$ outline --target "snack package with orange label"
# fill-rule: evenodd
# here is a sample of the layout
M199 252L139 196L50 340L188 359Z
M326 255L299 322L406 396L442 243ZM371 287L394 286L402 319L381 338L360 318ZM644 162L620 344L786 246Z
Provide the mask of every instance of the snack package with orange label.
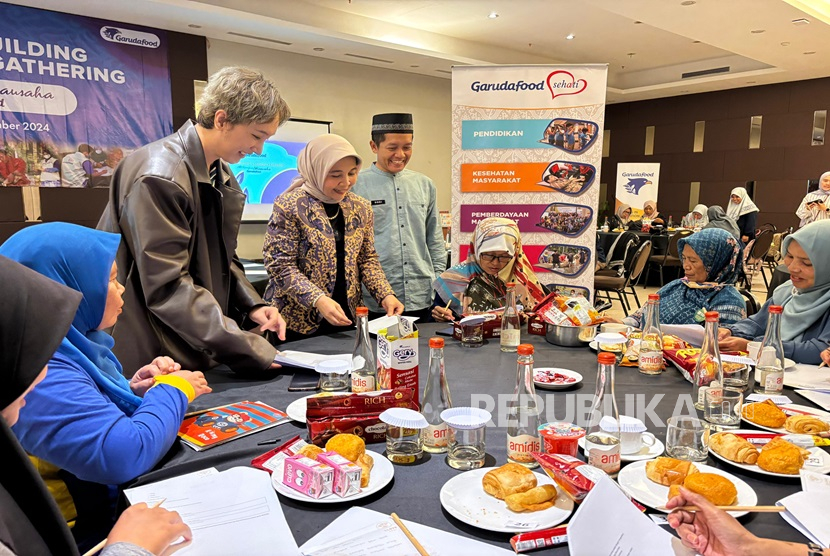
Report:
M663 353L666 360L672 362L681 372L687 381L692 382L697 362L700 356L700 348L687 347L680 349L664 349ZM717 373L717 362L709 360L703 363L704 377L703 384L707 384L713 380ZM723 369L727 372L736 370L744 365L741 363L737 363L722 361ZM721 355L745 355L741 352L721 352Z

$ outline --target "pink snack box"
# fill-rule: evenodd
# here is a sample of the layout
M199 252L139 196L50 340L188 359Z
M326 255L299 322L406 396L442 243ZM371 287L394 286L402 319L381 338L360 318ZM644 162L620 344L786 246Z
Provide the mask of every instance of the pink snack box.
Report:
M356 494L360 492L362 470L359 466L333 451L329 451L318 454L318 461L322 462L330 466L334 469L334 493L343 498Z
M325 497L331 494L333 490L334 474L334 469L326 464L298 454L286 459L284 464L283 483L288 486L312 498L317 499Z

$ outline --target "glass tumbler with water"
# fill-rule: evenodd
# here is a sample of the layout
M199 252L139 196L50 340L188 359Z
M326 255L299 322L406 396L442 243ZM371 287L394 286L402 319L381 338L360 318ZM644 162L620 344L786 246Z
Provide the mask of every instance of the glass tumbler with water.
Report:
M668 455L677 459L700 462L706 460L708 456L709 432L709 425L697 418L685 416L674 416L669 419L666 437L666 448Z
M447 457L447 462L452 468L463 470L469 470L483 467L485 459L485 438L486 424L491 420L491 414L484 409L469 407L458 407L445 410L441 413L441 419L449 426L449 433Z

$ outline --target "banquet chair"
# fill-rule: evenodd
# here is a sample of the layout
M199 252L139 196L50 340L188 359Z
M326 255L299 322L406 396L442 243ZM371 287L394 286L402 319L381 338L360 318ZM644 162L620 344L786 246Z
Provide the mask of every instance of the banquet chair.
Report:
M660 281L660 288L664 285L663 267L678 267L682 266L682 260L679 253L678 244L679 240L692 234L692 230L678 230L674 235L670 237L665 253L652 255L649 258L643 285L645 288L648 283L648 279L652 265L657 265L659 271Z
M631 307L627 299L629 295L633 296L638 308L640 308L641 304L633 286L639 278L647 264L651 250L651 242L646 239L640 246L628 264L622 276L614 276L596 275L594 279L595 301L599 300L600 292L604 292L607 300L613 302L610 292L615 292L626 316L628 316Z
M751 316L757 313L760 309L760 305L756 299L751 292L744 288L740 288L739 291L745 299L746 305L747 317Z
M774 232L770 229L763 229L752 243L750 247L750 252L746 255L745 262L743 266L743 274L741 278L745 287L751 291L753 275L759 270L767 288L770 286L764 270L765 264L765 259L772 245Z

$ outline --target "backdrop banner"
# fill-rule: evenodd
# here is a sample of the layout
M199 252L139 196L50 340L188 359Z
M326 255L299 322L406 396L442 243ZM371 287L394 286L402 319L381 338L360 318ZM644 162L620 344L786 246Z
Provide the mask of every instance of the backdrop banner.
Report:
M658 194L660 163L619 163L617 169L615 210L622 204L626 204L632 207L631 219L638 220L642 217L644 203L650 200L656 203L658 199Z

